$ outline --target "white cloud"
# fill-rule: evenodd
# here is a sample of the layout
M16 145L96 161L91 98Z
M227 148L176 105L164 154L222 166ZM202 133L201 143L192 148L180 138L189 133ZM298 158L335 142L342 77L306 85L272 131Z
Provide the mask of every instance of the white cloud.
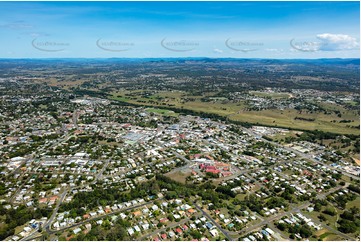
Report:
M33 38L48 36L50 36L50 34L43 32L25 32L27 33L22 33L23 35L27 35Z
M35 27L32 25L28 24L24 21L15 21L17 22L13 22L4 24L0 24L0 28L4 28L17 30L22 29L29 29Z
M223 53L223 50L215 48L214 50L213 48L213 52L216 53Z
M356 39L348 35L340 34L335 34L326 33L322 34L319 34L316 36L321 42L319 46L318 50L323 51L333 51L352 50L356 49L360 46Z
M285 51L282 49L272 48L269 48L265 49L266 51L271 52L281 52Z

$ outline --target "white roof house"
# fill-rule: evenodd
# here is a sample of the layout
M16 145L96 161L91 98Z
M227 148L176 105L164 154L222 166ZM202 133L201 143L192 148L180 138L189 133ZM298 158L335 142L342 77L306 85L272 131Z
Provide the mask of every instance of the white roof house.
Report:
M81 232L81 229L79 228L77 228L73 230L74 235L75 234L79 234L77 233Z

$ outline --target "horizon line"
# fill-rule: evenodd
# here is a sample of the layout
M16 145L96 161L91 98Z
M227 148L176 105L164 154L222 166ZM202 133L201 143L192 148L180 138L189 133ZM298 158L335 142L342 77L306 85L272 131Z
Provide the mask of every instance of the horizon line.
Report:
M9 57L0 57L0 60L22 60L26 59L31 60L39 60L44 59L42 60L51 59L101 59L105 60L110 59L235 59L264 60L314 60L335 59L340 59L344 60L351 59L355 59L360 60L360 57L331 57L309 58L272 58L264 57L266 58L254 57L256 58L248 57L13 57L15 58Z

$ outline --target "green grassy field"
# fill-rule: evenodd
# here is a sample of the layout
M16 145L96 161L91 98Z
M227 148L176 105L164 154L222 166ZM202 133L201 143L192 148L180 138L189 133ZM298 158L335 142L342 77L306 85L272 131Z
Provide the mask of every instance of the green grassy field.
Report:
M336 115L326 115L322 113L302 114L302 118L308 118L315 119L315 121L296 120L295 117L301 116L294 110L288 109L290 110L273 110L251 111L246 111L240 112L231 116L230 115L230 119L238 121L248 122L283 127L290 127L295 129L316 130L316 129L328 132L347 134L359 134L359 130L354 128L347 127L347 124L343 123L331 122L333 120L337 120ZM352 125L359 125L359 120L355 121Z
M359 196L354 200L352 201L347 203L346 208L349 209L353 207L357 207L360 208L360 198Z
M321 229L323 230L318 231L316 234L320 240L325 241L337 241L344 240L343 238L336 234L331 232L330 231L326 229Z
M173 111L164 109L149 108L145 110L149 111L148 112L160 114L164 116L172 116L176 117L180 115L178 114Z
M266 92L254 91L250 91L250 94L252 94L259 97L267 97L272 99L276 99L289 98L290 96L290 94L284 93L272 93Z

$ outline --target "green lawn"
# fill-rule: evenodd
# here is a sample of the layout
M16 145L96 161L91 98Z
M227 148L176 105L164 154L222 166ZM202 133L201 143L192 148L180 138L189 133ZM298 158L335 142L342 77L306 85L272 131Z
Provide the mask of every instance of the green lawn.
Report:
M176 117L180 115L178 114L173 111L164 109L148 108L149 109L145 109L149 112L160 114L166 116L172 116Z
M359 196L354 200L352 201L347 203L346 208L349 209L353 207L357 207L360 208L360 198Z
M327 232L324 233L319 236L319 240L320 239L323 241L336 241L343 240L343 238L342 238L336 234L333 233L328 231L327 229Z

